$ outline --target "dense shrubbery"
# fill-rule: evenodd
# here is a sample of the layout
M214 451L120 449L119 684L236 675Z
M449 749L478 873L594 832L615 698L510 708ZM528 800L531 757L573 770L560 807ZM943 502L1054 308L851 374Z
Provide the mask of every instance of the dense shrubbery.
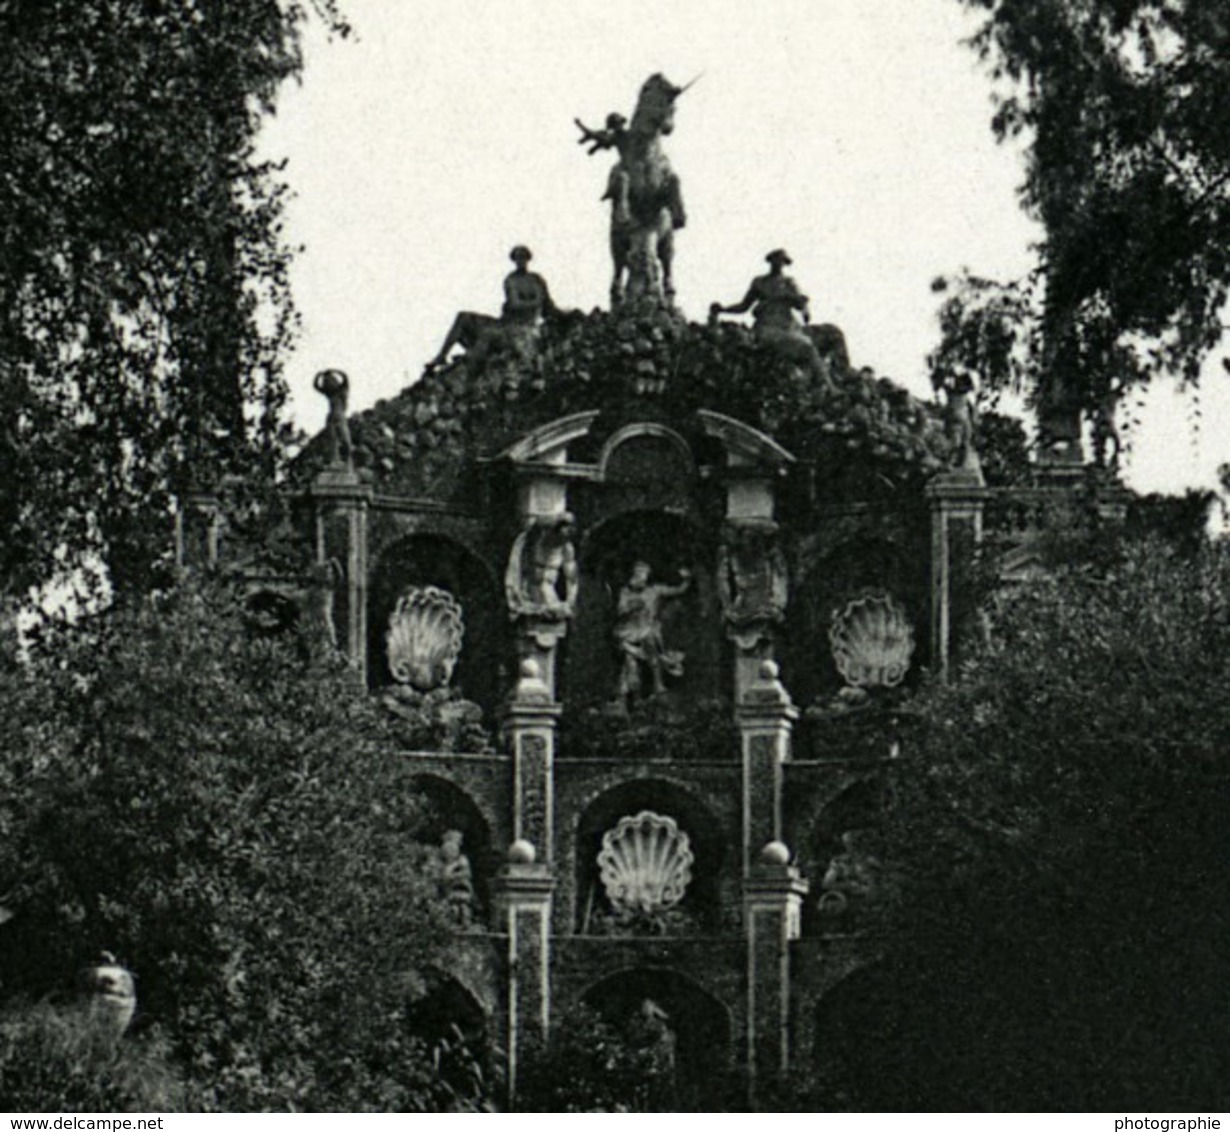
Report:
M8 921L0 924L6 962L0 973L0 998L52 994L99 947L113 950L139 976L140 1026L157 1021L187 1078L200 1084L205 1104L222 1109L412 1107L435 1104L429 1051L405 1040L406 1013L429 967L441 960L450 931L432 872L433 852L414 840L421 809L405 762L390 754L383 720L340 659L305 666L301 650L251 636L229 594L187 585L78 626L51 631L36 644L27 665L11 666L0 692L0 722L7 740L0 768L0 882Z
M1224 818L1230 798L1226 737L1230 732L1230 554L1224 546L1183 554L1163 544L1122 542L1105 533L1095 542L1056 541L1054 576L1001 598L990 644L965 664L952 686L929 688L914 701L918 719L909 757L897 764L896 805L885 833L905 876L896 941L882 966L856 977L828 1003L818 1046L833 1052L826 1077L831 1091L853 1107L936 1109L1220 1109L1230 1074L1224 1023L1230 1009L1224 949L1230 893L1230 838Z

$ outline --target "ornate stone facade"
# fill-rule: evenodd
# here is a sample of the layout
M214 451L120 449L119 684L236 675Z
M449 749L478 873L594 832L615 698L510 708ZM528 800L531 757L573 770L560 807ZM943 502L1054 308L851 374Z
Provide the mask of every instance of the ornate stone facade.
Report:
M456 724L434 748L389 752L412 762L441 819L442 882L465 930L456 977L508 1057L514 1092L520 1051L576 1003L617 1014L652 1007L672 1044L672 1072L682 1104L715 1104L714 1082L738 1080L742 1089L821 1055L813 1037L823 996L876 953L872 867L860 832L889 820L891 760L909 755L898 709L923 668L944 672L959 649L963 621L955 582L982 537L984 505L998 498L981 482L969 390L951 390L947 413L850 364L842 332L828 324L806 334L794 314L806 305L777 251L742 303L724 313L753 312L758 325L687 322L672 303L669 238L683 222L678 183L659 147L681 90L657 75L646 84L631 128L615 115L581 141L620 152L608 193L618 225L639 225L616 250L615 310L561 317L518 248L514 286L534 291L524 341L452 332L428 373L397 397L346 421L339 381L329 378L330 426L301 462L300 497L313 514L315 561L329 564L329 633L377 694L412 714L426 705ZM218 560L220 534L204 499L183 509L179 557Z

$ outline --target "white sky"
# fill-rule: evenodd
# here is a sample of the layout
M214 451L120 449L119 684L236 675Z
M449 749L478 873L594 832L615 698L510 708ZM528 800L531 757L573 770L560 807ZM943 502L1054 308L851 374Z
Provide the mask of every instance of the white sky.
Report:
M358 38L328 42L315 23L308 32L303 83L286 89L264 139L270 155L290 157L287 177L297 195L289 210L289 238L305 247L291 275L305 330L289 368L296 420L310 432L322 426L326 404L309 386L315 371L334 366L350 373L352 412L395 394L417 377L461 308L497 313L511 246L526 242L560 306L587 309L607 305L609 211L600 200L613 155L585 156L573 118L598 127L611 110L630 116L642 81L657 70L679 85L704 75L681 99L666 150L682 184L689 225L675 237L678 302L688 317L703 322L710 301L736 302L772 247L786 246L816 322L834 321L844 329L853 359L928 396L924 358L939 336L931 278L968 266L978 274L1007 279L1028 269L1033 231L1016 204L1020 155L994 143L989 129L991 83L961 39L975 25L956 0L453 0L341 0ZM1192 404L1167 392L1151 397L1125 469L1129 483L1145 491L1215 484L1217 463L1230 460L1230 383L1215 364L1202 393L1203 425L1194 433Z

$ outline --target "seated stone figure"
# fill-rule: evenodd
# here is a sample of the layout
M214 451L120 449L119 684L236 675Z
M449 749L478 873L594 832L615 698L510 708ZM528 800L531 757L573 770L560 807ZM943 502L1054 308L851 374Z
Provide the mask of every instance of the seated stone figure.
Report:
M465 311L458 314L439 351L425 368L430 371L447 363L449 355L456 345L464 348L467 367L474 371L480 370L491 355L510 351L523 361L528 360L534 351L539 324L543 318L561 313L554 303L545 280L540 275L527 271L533 254L527 246L517 245L509 254L516 267L503 281L505 299L500 317Z
M806 368L821 387L831 393L837 391L828 367L803 324L809 321L809 298L798 290L794 280L783 272L784 267L793 262L784 250L776 249L765 256L771 271L753 279L745 296L739 303L729 306L713 303L710 308L710 322L715 324L719 315L752 312L756 338L788 360ZM802 324L796 317L796 310L802 315Z

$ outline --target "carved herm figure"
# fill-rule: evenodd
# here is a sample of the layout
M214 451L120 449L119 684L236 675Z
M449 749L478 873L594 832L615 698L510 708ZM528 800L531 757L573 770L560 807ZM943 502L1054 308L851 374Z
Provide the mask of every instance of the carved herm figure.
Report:
M328 410L324 432L328 465L350 467L353 459L353 447L347 417L349 383L347 375L343 371L330 369L316 373L313 384L315 389L327 398Z

